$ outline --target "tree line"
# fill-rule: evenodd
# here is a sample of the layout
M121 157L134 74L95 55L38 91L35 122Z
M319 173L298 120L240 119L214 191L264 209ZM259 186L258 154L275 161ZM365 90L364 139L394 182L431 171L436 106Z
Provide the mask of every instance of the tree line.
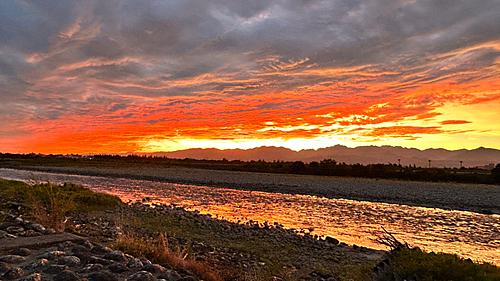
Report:
M367 164L369 165L339 163L332 159L327 159L306 163L302 161L268 161L260 160L256 161L226 160L204 160L187 158L183 159L178 159L163 157L132 155L123 156L102 154L89 156L69 155L12 154L0 154L0 166L6 167L13 166L28 166L32 165L51 166L84 166L107 167L154 166L168 167L173 166L179 166L193 168L272 173L293 174L328 176L369 178L392 179L418 181L450 182L496 184L500 184L500 163L491 171L474 168L434 168L411 166L403 166L399 164Z

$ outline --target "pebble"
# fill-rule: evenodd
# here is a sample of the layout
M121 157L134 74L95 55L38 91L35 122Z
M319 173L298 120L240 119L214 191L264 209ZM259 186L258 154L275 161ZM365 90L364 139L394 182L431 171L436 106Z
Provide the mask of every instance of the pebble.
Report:
M66 255L66 252L62 251L48 251L50 252L46 252L43 256L42 254L42 258L45 258L49 260L53 260L65 255Z
M22 278L22 279L18 280L21 281L42 281L42 275L38 273L34 273L32 274L27 276Z
M41 233L31 229L24 231L19 233L19 236L26 237L33 237L42 236L42 234Z
M83 273L87 273L96 272L101 270L105 267L101 264L88 264L79 272Z
M66 241L61 243L58 245L58 250L61 251L66 251L72 249L74 247L74 243L70 241Z
M73 272L69 270L64 270L54 277L54 281L76 281L81 279Z
M112 273L108 271L101 271L89 275L87 278L90 281L118 281L118 278Z
M46 230L46 228L45 227L41 225L36 223L32 223L27 226L28 229L32 229L38 232L42 232Z
M56 274L60 273L65 270L69 270L69 267L65 265L50 265L42 272L49 274Z
M97 245L91 249L91 252L97 254L107 254L113 252L113 250L108 247L99 245Z
M14 238L10 236L13 236L7 232L3 230L0 230L0 239L7 238Z
M130 268L142 268L144 265L141 261L140 259L136 258L132 259L130 259L127 265Z
M1 262L5 262L11 264L16 264L21 263L27 260L26 259L26 258L22 256L18 255L2 255L1 257L0 255L0 260Z
M49 261L46 259L43 258L34 262L27 267L30 269L37 269L45 266L49 264Z
M78 257L74 256L66 256L64 257L63 257L58 260L58 264L61 265L67 265L68 267L72 267L77 266L80 264L80 260Z
M325 239L325 241L331 244L337 245L339 244L339 240L335 238L328 236Z
M108 259L120 262L126 262L127 260L123 252L119 251L112 251L104 256L105 259Z
M8 233L13 234L20 233L18 232L23 232L24 230L24 228L20 226L10 226L5 229Z
M50 235L56 233L56 231L54 229L50 228L46 228L43 232L42 230L42 234L45 235Z
M109 266L109 270L114 273L122 273L129 270L129 268L121 264L113 264Z
M5 262L0 262L0 274L4 273L10 270L11 268L9 264Z
M154 277L150 272L144 271L139 271L129 276L126 280L129 281L154 281Z
M170 281L178 281L182 279L182 278L177 272L170 270L169 270L164 273L158 276L159 279L164 279Z
M26 256L24 257L31 255L31 250L30 250L26 248L17 248L19 249L12 250L11 254L13 255Z
M92 263L102 264L102 265L106 266L112 263L112 261L102 258L93 256L92 256L89 258L89 262Z
M3 279L4 278L8 280L16 279L20 278L24 276L24 270L18 267L13 267L3 275Z
M146 264L140 269L143 271L147 271L156 274L160 274L166 271L166 269L162 266L158 264Z

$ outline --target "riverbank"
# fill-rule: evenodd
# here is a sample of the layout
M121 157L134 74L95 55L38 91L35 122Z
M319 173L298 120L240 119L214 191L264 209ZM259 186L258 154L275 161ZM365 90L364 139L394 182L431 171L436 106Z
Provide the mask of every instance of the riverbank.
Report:
M400 181L316 176L261 173L213 170L173 167L160 168L156 167L99 168L95 167L59 167L25 166L12 168L36 171L96 176L117 177L175 183L228 188L243 190L251 190L278 193L310 195L329 198L340 198L364 201L389 203L454 210L468 211L486 214L500 214L500 186L494 185L462 184Z
M1 239L21 239L25 237L46 242L35 247L37 251L29 263L13 251L0 250L1 270L6 270L2 277L7 279L40 280L45 274L56 280L116 280L120 280L128 276L128 280L160 280L162 273L171 269L184 279L164 279L177 281L270 280L360 280L431 280L423 277L430 276L436 280L463 280L464 275L476 280L497 280L500 276L499 268L489 264L477 263L447 254L428 254L417 249L403 248L390 253L341 243L333 237L320 237L291 229L285 229L278 223L272 224L251 222L238 224L213 218L170 205L149 205L139 202L127 205L115 200L107 194L95 193L85 188L70 184L61 185L39 184L30 186L21 182L0 180L0 223L6 219L7 224L2 226ZM69 242L48 249L43 246L50 238L41 235L52 235L55 231L27 221L31 218L45 218L48 213L49 218L61 218L65 231L87 238L91 245L78 244L75 249ZM104 253L93 251L100 244L111 247ZM44 203L43 198L43 194L49 195L50 200ZM3 240L0 245L16 243ZM135 259L140 257L141 267ZM69 207L66 212L59 207ZM87 271L89 267L98 274ZM31 267L36 261L37 269ZM16 264L24 262L22 268ZM63 213L65 217L55 216ZM73 204L68 205L68 198Z
M42 267L34 269L31 265L62 246L46 242L58 236L51 236L55 231L27 221L38 219L33 214L33 203L25 198L31 188L24 183L0 180L0 230L0 244L18 244L25 247L35 246L36 253L27 261L9 263L12 248L0 247L0 256L6 259L6 271L15 268L21 268L24 276L42 276L54 278L58 273L74 274L79 278L96 280L86 268L96 263L94 270L107 274L111 272L119 280L142 271L149 271L156 279L169 268L188 280L348 280L361 280L372 275L371 270L386 252L344 244L333 238L320 239L308 234L300 234L293 230L287 230L278 224L273 225L253 223L237 224L167 205L148 205L137 203L127 205L116 203L114 207L103 205L103 210L82 211L79 202L101 202L103 194L95 193L95 196L83 198L79 195L89 191L73 185L53 186L46 184L40 187L49 190L55 190L53 202L65 203L67 191L73 191L76 209L65 212L64 231L84 237L76 240L86 240L95 245L101 244L128 255L125 262L104 257L108 253L92 252L93 246L88 246L86 250L78 246L81 255L73 250L72 245L68 251L44 262ZM136 257L145 258L164 267L142 269L147 266L128 266L128 262ZM82 261L66 268L62 262L74 256ZM42 243L21 244L27 236ZM61 209L45 207L52 217ZM50 267L60 271L52 273L44 270ZM35 185L35 193L40 190Z

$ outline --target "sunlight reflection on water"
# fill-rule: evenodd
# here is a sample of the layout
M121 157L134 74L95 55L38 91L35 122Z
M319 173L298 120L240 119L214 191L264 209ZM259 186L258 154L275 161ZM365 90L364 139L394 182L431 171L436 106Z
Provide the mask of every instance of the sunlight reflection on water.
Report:
M54 183L70 182L88 187L98 191L118 195L124 202L140 200L147 197L151 199L151 203L173 204L230 221L244 223L250 220L261 222L280 223L285 227L300 230L314 229L310 234L322 236L332 236L343 242L378 249L387 249L372 240L382 233L381 225L398 238L428 251L454 253L467 258L485 261L500 265L500 215L486 215L462 211L451 211L439 209L341 199L330 199L314 196L271 193L165 183L117 178L93 177L0 169L0 177L10 179L25 180L32 174L43 180L49 180Z

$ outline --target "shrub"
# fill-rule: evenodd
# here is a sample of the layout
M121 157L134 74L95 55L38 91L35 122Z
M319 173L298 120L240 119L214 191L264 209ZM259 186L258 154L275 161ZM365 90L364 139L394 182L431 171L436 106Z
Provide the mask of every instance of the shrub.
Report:
M392 263L395 274L396 273L403 278L409 278L413 276L418 276L423 281L445 281L449 280L458 281L464 280L465 281L471 280L478 281L500 281L500 268L490 264L484 263L475 263L468 259L464 259L452 254L437 253L427 253L417 248L411 249L401 249L396 255Z

